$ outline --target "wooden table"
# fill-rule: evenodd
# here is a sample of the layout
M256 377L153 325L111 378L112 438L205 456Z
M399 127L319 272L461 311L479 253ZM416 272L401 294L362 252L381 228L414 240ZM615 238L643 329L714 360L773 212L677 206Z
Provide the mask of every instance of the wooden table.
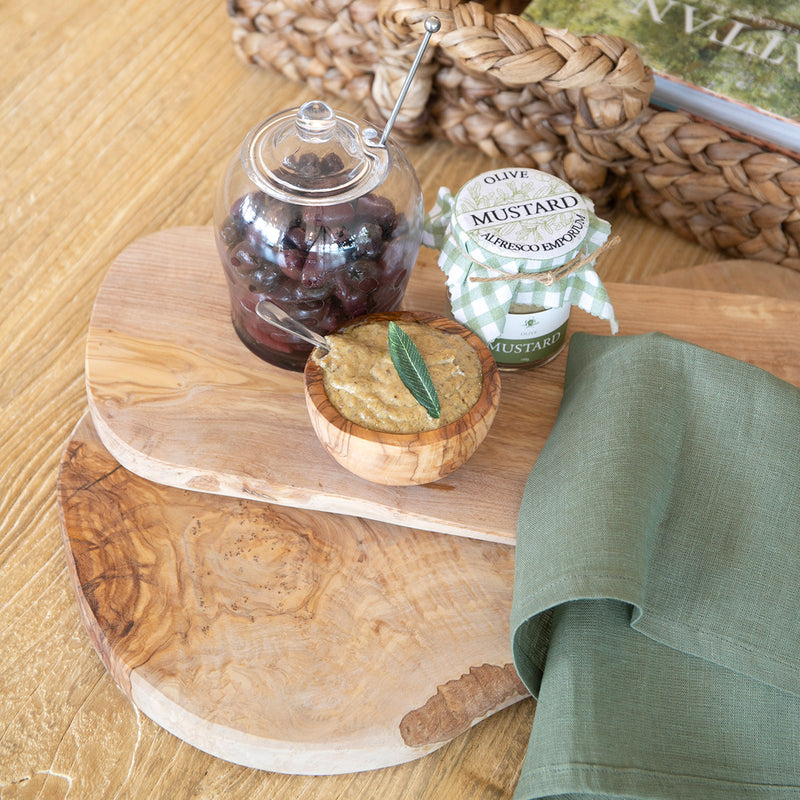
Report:
M0 384L3 414L0 455L0 789L1 798L236 798L281 800L322 799L510 798L519 773L534 710L529 700L502 711L423 760L371 773L314 778L270 774L229 764L191 748L146 719L122 695L98 659L81 624L67 572L59 527L55 490L59 460L69 434L86 409L84 382L84 344L92 303L111 261L123 247L142 235L173 226L210 224L216 180L246 131L267 114L313 97L305 88L239 63L234 57L224 0L120 3L5 0L1 16L0 130L3 158L0 225L2 378ZM646 280L679 268L715 262L719 257L644 221L626 217L612 220L623 241L604 266L604 278L615 281ZM407 150L422 179L426 206L430 206L438 188L497 165L481 155L436 142Z

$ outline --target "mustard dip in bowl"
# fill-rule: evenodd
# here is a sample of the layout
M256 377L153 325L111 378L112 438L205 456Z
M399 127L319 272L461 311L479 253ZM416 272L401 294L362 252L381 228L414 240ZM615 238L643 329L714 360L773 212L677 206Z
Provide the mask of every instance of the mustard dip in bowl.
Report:
M344 467L361 478L384 485L416 485L437 481L459 468L474 454L492 425L500 400L500 375L490 351L477 335L453 320L429 312L397 311L370 315L356 320L327 337L332 351L315 350L308 359L304 373L306 404L314 431L327 452ZM403 384L390 358L387 336L390 321L400 326L411 338L425 361L439 398L441 410L438 420L431 417Z

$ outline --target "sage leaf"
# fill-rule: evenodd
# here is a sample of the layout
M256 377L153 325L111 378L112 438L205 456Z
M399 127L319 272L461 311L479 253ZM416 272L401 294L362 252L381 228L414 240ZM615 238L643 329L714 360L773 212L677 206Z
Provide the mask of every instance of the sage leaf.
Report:
M388 343L391 360L402 382L411 393L415 399L427 412L431 418L438 419L441 412L439 398L427 367L418 349L409 335L396 323L390 321L388 332Z

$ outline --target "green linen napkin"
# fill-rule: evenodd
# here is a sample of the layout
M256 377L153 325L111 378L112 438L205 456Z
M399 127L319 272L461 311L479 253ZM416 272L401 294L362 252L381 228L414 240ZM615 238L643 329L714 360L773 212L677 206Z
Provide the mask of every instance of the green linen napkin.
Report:
M571 339L563 399L556 423L530 475L520 508L511 627L516 668L538 702L529 744L515 798L684 798L688 800L800 798L800 390L758 368L661 334L609 338L578 333Z

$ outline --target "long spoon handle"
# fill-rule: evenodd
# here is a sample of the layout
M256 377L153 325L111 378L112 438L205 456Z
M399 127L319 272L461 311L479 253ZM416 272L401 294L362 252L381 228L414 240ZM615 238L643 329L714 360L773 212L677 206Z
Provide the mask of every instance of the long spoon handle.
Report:
M432 16L426 18L424 25L426 32L421 43L413 63L405 80L390 116L383 130L379 143L381 146L385 145L403 103L408 92L412 81L433 33L439 31L441 23L438 17Z
M296 336L313 345L329 352L330 348L325 338L295 320L277 305L268 300L261 300L256 306L255 311L261 319L279 329Z

